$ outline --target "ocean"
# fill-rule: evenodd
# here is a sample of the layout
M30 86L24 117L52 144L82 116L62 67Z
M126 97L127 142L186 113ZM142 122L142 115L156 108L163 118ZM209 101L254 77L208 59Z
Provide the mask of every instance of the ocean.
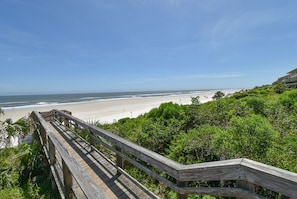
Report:
M121 92L99 93L91 93L69 94L59 94L37 95L27 95L5 96L0 96L0 107L3 111L7 110L20 108L41 107L52 105L71 104L88 102L93 101L102 101L119 99L140 98L152 97L165 96L186 95L197 96L202 93L209 90L180 90L178 91L155 91L133 92Z

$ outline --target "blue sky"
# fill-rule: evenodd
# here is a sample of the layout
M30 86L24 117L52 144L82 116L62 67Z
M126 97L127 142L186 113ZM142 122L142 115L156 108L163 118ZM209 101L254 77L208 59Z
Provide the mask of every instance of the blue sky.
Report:
M293 0L139 0L53 0L47 1L25 0L0 0L0 95L23 94L133 91L158 90L241 88L251 88L271 83L297 66L297 1Z

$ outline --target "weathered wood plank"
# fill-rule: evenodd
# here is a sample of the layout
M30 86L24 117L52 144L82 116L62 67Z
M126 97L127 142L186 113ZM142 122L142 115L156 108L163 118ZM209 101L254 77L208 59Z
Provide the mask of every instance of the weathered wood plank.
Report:
M244 189L239 188L221 187L198 187L200 188L194 187L183 187L185 188L180 187L179 190L180 193L185 194L191 194L208 195L226 197L240 197L248 199L264 199L265 197L260 196L254 193Z
M249 182L242 180L237 180L236 182L236 186L237 188L241 188L251 192L254 193L255 191L255 185ZM244 199L247 197L239 197L238 195L237 199Z
M109 149L115 152L120 157L128 161L160 181L166 184L172 189L176 191L180 194L207 194L219 196L251 198L260 198L262 197L255 194L252 189L248 190L244 188L233 188L217 187L207 188L185 187L180 187L173 183L161 177L158 173L154 172L138 162L138 159L148 163L160 172L164 172L175 178L178 181L186 182L187 181L195 181L204 180L208 181L233 180L237 180L245 183L250 183L267 188L271 190L296 199L297 193L297 174L259 163L257 162L245 159L238 159L205 163L189 165L182 165L178 163L149 150L135 144L109 132L95 126L89 124L79 119L58 110L53 110L57 117L65 118L71 124L75 126L88 129L93 134L92 138L95 138L95 141L100 142ZM127 153L135 157L124 155ZM115 145L117 149L113 148Z
M49 165L51 170L51 178L53 178L55 184L52 184L52 187L56 187L57 188L59 193L61 197L61 199L64 199L63 186L62 182L59 178L59 173L58 175L59 171L61 174L60 176L62 176L62 172L61 169L59 169L58 161L57 160L55 164L51 164L50 156L48 151L46 147L47 146L42 145L42 147L47 160L48 160ZM42 144L42 138L39 129L37 129L35 130L36 136L37 136L39 140L38 141Z
M261 185L261 186L282 194L292 198L297 198L297 174L278 168L267 165L261 163L246 159L244 159L241 164L244 168L245 174L245 180L246 180L255 184Z
M98 187L97 187L89 176L82 174L84 173L82 169L81 169L76 161L71 155L68 151L59 140L54 134L52 130L47 124L46 122L38 112L34 111L33 113L38 120L40 122L41 126L48 135L55 146L56 148L59 152L63 160L68 167L71 172L73 176L77 181L84 192L88 198L102 198L102 199L106 198L106 197Z
M71 136L72 132L68 132L67 129L61 127L59 123L53 123L55 128L56 128L62 132L58 133L57 131L56 136L60 139L58 140L63 140L63 136L66 138L63 145L77 162L84 172L84 175L88 176L92 179L94 183L101 191L107 198L115 198L115 195L112 196L112 192L107 195L105 191L109 188L106 185L108 178L105 178L102 176L99 177L97 173L91 168L93 164L93 166L97 167L94 162L94 161L90 160L90 158L86 155L90 152L83 148L79 145L79 141L73 141ZM69 139L69 141L72 141L71 143L67 142L66 139ZM100 167L97 169L101 171Z
M163 171L176 178L178 178L178 168L182 165L178 163L145 148L135 144L135 143L131 142L120 137L105 130L89 124L79 119L60 111L56 110L55 110L58 115L65 117L70 120L71 120L84 128L88 129L95 134L105 139L109 142L117 146L123 150L133 155L137 158L143 161L148 162L153 166L158 169Z
M96 149L90 151L90 145L85 142L82 138L78 137L71 131L66 128L61 127L59 122L52 122L56 129L61 130L60 134L65 138L69 139L70 144L66 142L65 145L71 145L74 150L73 152L73 156L80 164L84 168L85 174L91 176L95 183L104 193L108 198L136 198L133 196L141 195L146 196L144 198L158 198L153 196L153 194L149 195L147 190L142 186L136 187L134 181L129 178L129 181L126 175L120 175L120 177L124 176L128 180L125 187L119 180L119 175L117 175L117 171L115 164L111 162L105 157ZM74 141L73 137L77 137Z
M201 164L185 165L184 165L179 168L179 178L181 181L185 181L210 180L208 181L217 180L233 180L242 179L244 172L240 165L242 159L235 159L231 160L219 161L200 163Z
M74 199L73 191L72 190L73 180L71 172L68 167L66 163L62 160L63 170L64 187L65 189L65 198L68 199Z

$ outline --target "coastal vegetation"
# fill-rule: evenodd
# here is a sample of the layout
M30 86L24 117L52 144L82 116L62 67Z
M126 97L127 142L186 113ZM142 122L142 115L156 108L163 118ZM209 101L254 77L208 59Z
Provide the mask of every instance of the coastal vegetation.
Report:
M238 92L231 96L224 97L225 94L218 92L213 96L213 101L202 104L199 101L199 97L192 98L192 104L188 105L180 105L172 103L165 103L147 113L136 118L124 118L113 124L97 124L102 128L109 130L118 135L136 143L142 146L183 164L189 164L230 159L237 158L247 158L297 173L297 94L297 89L288 89L284 85L276 84L257 87L250 90L242 91ZM164 198L176 198L176 195L168 190L164 187L138 170L128 166L127 170L133 176ZM281 197L267 191L266 196L272 198ZM198 196L190 196L190 198L201 198Z
M46 160L40 145L35 140L31 143L22 143L16 147L11 147L11 138L14 137L20 139L32 132L33 127L30 118L22 118L14 123L10 120L0 121L0 135L1 139L0 158L0 198L32 199L36 198L58 198L60 197L51 190L51 183L49 179L49 171ZM3 115L4 112L0 111Z
M112 124L106 124L94 123L98 126L180 163L185 164L190 164L239 158L247 158L297 173L297 89L288 89L283 83L258 87L253 89L237 92L230 96L226 95L220 91L215 93L212 101L200 104L199 97L192 97L192 103L188 105L181 105L170 102L163 104L147 113L136 118L124 118ZM13 148L3 148L0 152L0 198L58 198L52 190L46 161L39 144L33 142L29 144L22 144ZM131 165L127 164L125 168L131 175L162 198L175 199L177 194ZM7 121L1 121L2 135L4 131L10 136L18 134L24 135L33 130L30 119L22 119L14 123ZM262 190L267 198L282 198L281 196ZM191 195L187 198L213 198L215 197ZM88 139L87 133L81 129L80 135ZM198 182L197 186L207 186L207 182ZM114 155L109 153L108 157Z

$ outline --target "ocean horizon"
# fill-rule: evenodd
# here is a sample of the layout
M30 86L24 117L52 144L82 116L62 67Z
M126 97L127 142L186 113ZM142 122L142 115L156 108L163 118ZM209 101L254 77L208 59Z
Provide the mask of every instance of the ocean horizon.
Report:
M126 92L113 92L91 93L87 93L65 94L52 94L30 95L18 95L4 96L0 96L0 108L5 111L6 110L16 109L20 108L24 108L43 107L53 105L71 104L91 102L94 101L101 101L122 99L137 98L158 97L167 96L186 95L190 95L194 97L204 92L209 91L218 90L220 89L201 89L199 90L179 90L171 91L173 90L163 91L148 91ZM235 90L233 89L223 89L226 90Z

